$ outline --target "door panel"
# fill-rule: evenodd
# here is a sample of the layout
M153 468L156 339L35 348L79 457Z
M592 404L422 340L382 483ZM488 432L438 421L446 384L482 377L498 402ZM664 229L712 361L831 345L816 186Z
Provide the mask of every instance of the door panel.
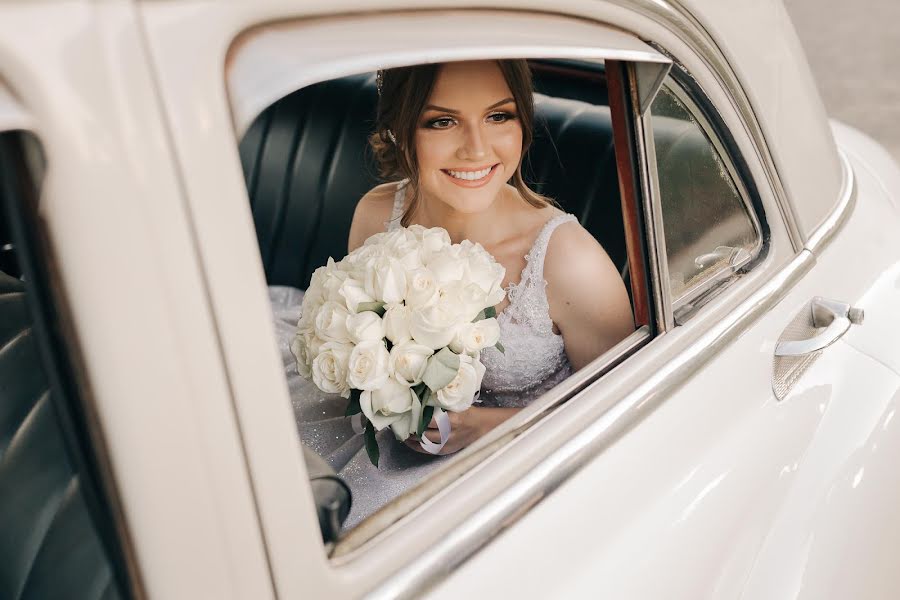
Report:
M874 182L863 175L858 178L858 199L847 222L817 258L816 263L773 310L758 320L635 427L435 590L434 598L458 597L462 592L521 594L542 597L702 598L707 597L897 597L899 578L889 559L900 544L900 519L892 515L900 487L895 461L900 441L894 416L900 392L900 377L881 360L886 342L873 342L895 333L879 288L894 285L892 258L900 255L900 248L883 227L897 218ZM867 310L866 321L825 350L780 403L774 397L771 384L774 345L789 322L817 296L845 301ZM683 327L711 327L702 311ZM664 345L677 330L653 342Z

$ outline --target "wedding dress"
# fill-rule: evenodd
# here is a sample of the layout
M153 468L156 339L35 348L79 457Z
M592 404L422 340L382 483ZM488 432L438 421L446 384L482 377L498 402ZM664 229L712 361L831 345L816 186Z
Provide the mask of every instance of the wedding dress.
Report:
M269 288L279 342L301 440L326 460L348 484L352 492L352 509L344 528L352 527L420 481L450 457L425 455L414 451L394 439L390 429L379 432L380 461L378 469L370 463L364 448L362 436L354 432L349 419L343 416L347 401L339 396L326 394L318 390L312 382L300 377L289 349L299 317L302 291L291 288L274 286ZM507 289L510 304L498 315L504 354L493 348L482 350L481 359L486 368L478 406L524 407L571 374L572 369L565 353L562 336L553 332L543 275L543 264L550 238L555 229L563 223L576 220L572 214L562 214L547 220L526 256L526 265L517 284L511 284ZM404 193L402 182L397 188L391 219L385 224L389 231L399 227L403 206Z

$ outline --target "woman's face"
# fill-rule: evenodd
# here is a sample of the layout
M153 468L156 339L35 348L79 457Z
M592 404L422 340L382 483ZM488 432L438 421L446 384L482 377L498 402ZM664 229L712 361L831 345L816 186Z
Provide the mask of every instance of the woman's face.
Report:
M496 61L473 61L445 64L439 69L431 95L417 125L415 142L420 188L426 201L440 200L457 212L470 214L481 212L490 206L516 170L521 159L522 133L513 96Z

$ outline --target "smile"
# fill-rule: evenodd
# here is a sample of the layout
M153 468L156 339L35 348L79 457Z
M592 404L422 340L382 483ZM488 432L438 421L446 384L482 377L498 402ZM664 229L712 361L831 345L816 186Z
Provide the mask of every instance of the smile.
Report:
M448 169L441 171L448 175L453 183L466 187L479 187L485 184L490 180L492 175L500 163L476 170L458 170Z

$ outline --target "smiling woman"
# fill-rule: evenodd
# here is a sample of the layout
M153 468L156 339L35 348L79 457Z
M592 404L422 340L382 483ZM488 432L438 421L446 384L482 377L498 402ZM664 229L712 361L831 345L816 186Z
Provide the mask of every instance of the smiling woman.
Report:
M375 133L369 138L383 177L390 180L365 194L355 210L347 249L352 252L377 233L415 225L446 230L452 243L471 242L482 245L504 269L502 287L509 293L496 307L503 351L487 346L477 355L485 367L480 404L461 412L448 412L451 436L441 435L439 421L433 418L422 438L443 445L440 454L451 454L466 447L634 331L632 311L622 277L602 247L573 217L527 186L522 175L522 161L533 140L534 108L531 73L525 60L484 60L398 68L379 72L379 99ZM410 457L391 453L374 469L361 461L348 475L357 503L353 517L364 515L383 495L372 488L383 488L386 471L397 491L421 480L423 471L439 464L432 458L418 469L409 469ZM431 452L429 443L412 438L405 443L416 452Z

